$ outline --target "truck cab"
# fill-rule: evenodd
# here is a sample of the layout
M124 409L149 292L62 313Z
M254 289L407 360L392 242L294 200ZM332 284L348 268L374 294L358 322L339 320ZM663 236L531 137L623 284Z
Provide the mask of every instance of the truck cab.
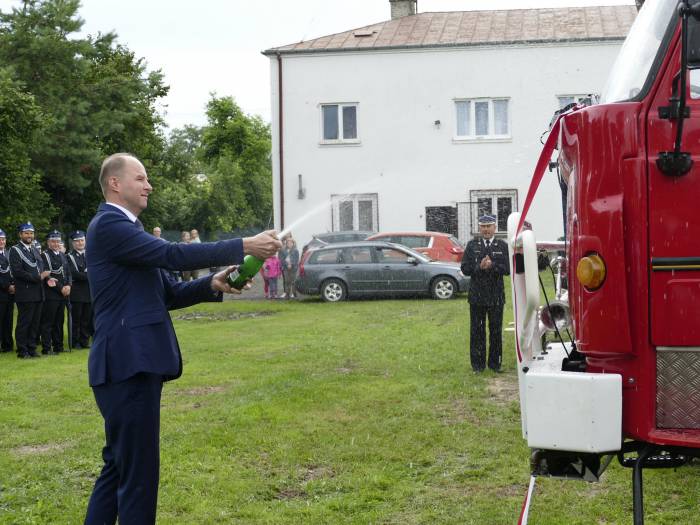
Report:
M558 117L547 143L557 150L556 167L564 198L565 256L558 263L560 285L551 304L539 305L540 285L536 270L537 232L522 229L528 205L510 217L508 237L513 262L513 297L523 433L533 451L533 474L597 479L606 464L605 458L616 456L624 466L634 467L641 492L641 468L653 466L674 466L700 453L700 150L700 6L674 0L647 0L641 9L614 66L599 105L575 107ZM538 167L548 165L552 151L545 148ZM556 334L553 342L544 343L546 333ZM533 178L534 189L541 173Z

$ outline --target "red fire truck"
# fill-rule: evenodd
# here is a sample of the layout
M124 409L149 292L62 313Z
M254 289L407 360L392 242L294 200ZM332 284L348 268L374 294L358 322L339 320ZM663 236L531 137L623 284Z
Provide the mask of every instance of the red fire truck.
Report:
M672 0L647 0L643 5L616 62L599 105L570 107L555 118L522 212L509 217L509 240L513 265L513 298L523 435L532 449L532 476L555 476L597 480L613 458L633 470L634 524L643 524L642 469L679 466L700 455L700 154L700 3ZM565 243L538 244L533 231L523 227L529 204L556 148L559 152L555 164L563 194ZM552 261L556 271L556 292L541 305L537 253L542 248L566 250Z

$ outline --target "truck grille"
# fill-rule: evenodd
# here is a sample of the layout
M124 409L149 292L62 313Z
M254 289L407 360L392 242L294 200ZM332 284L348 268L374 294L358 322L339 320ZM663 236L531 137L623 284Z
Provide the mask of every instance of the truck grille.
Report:
M656 428L683 429L700 429L700 347L657 347L657 383L656 406Z

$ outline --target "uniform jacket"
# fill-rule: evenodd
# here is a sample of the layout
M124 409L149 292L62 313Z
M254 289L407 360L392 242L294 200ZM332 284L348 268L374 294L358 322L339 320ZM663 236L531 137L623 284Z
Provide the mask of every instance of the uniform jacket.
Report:
M166 270L187 270L241 263L243 259L243 247L241 238L213 243L168 243L145 232L139 222L133 223L123 212L103 202L88 227L86 256L89 269L88 276L94 311L95 333L89 356L88 366L90 386L122 381L140 372L145 372L162 375L165 380L181 376L182 366L180 351L168 310L186 307L204 301L222 301L222 295L211 291L212 274L190 282L175 282Z
M62 253L55 253L51 250L46 250L40 255L43 260L44 268L50 272L49 277L43 281L44 291L44 296L46 301L65 301L66 299L61 292L63 286L72 286L72 277L66 256ZM49 279L56 279L56 286L52 287L48 286Z
M507 244L503 241L498 239L492 239L491 245L487 248L483 239L469 241L467 245L461 263L461 272L471 278L468 296L469 303L481 305L496 305L505 303L503 276L510 273L508 250ZM487 270L482 270L479 263L486 255L490 256L494 266Z
M90 291L87 273L87 267L85 253L81 254L72 249L67 256L70 270L72 276L73 282L70 295L70 299L72 303L90 303Z
M5 249L3 254L0 255L0 302L8 302L13 301L14 295L10 294L8 290L10 285L12 285L14 282L10 268L7 249Z
M44 271L42 259L40 255L36 249L32 247L26 247L23 243L19 243L10 248L9 257L11 272L14 279L16 288L15 302L39 302L43 301L43 294L42 281L40 273Z

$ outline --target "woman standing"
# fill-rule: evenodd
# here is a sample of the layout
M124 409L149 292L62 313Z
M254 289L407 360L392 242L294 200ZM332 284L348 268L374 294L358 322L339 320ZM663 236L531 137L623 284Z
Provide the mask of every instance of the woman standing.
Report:
M282 264L284 293L281 297L286 298L294 298L294 283L299 262L299 253L296 247L296 243L291 236L285 239L283 248L279 251L279 258Z

